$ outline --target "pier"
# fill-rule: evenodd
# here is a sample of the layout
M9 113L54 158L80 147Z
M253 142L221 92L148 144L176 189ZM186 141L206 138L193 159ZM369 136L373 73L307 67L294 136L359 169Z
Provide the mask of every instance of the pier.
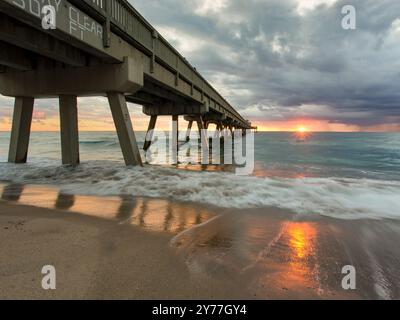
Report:
M27 162L29 141L35 99L48 98L59 98L62 163L66 165L78 165L80 161L79 149L78 106L77 97L107 96L126 165L141 165L142 161L127 103L143 105L143 113L150 117L147 136L143 149L148 150L151 145L152 133L160 116L169 116L173 122L174 137L173 142L178 150L178 120L181 116L188 124L186 138L188 142L194 123L203 137L203 148L208 148L208 138L203 135L210 124L216 124L217 131L254 130L252 124L241 116L176 49L171 46L126 0L0 0L0 91L2 95L15 98L15 102L8 162L23 163ZM49 7L54 9L55 28L45 28L44 24L52 13Z

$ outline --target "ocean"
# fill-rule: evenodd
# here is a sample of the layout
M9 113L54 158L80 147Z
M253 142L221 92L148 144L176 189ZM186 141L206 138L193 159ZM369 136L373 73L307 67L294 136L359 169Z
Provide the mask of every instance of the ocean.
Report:
M324 216L347 220L366 219L400 219L400 133L256 133L254 146L255 166L254 172L248 176L237 176L233 165L200 165L196 137L190 143L181 145L179 156L180 166L164 165L157 162L134 168L125 168L116 133L112 132L80 132L80 152L82 164L76 168L60 166L60 138L58 132L34 132L31 137L28 164L18 165L6 163L10 133L2 132L0 136L0 181L25 184L46 184L55 185L65 194L111 196L131 196L159 198L213 205L217 207L243 209L275 207L289 210L301 216L313 217ZM137 132L138 144L143 145L145 132ZM184 140L183 131L180 139Z

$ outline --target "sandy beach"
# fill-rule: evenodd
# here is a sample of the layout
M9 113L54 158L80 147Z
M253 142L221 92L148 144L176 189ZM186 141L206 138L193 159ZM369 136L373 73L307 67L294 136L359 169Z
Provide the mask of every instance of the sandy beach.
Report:
M2 185L2 199L0 203L0 298L13 299L252 299L400 299L400 276L398 268L400 256L397 246L400 236L400 223L387 220L377 221L371 220L343 221L327 218L304 219L300 216L274 208L245 210L222 209L190 203L171 202L167 200L134 198L71 196L59 194L55 187L12 185ZM41 267L53 264L57 271L57 290L47 292L41 288ZM357 271L357 289L353 291L342 290L342 266L353 264Z

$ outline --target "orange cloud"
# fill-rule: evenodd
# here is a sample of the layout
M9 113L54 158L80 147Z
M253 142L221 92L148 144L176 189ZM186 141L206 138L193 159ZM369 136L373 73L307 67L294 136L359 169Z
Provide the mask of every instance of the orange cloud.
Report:
M99 131L116 131L112 117L103 116L96 119L91 119L87 117L80 117L79 122L79 130L82 131L94 132ZM38 132L42 131L51 132L60 130L60 122L58 117L48 118L44 112L39 112L34 115L32 123L32 132ZM132 115L132 122L135 131L145 131L147 130L150 118L144 115ZM170 130L172 118L168 116L163 117L158 117L156 130ZM4 117L0 123L0 131L10 131L12 123L11 117ZM183 132L187 127L187 123L181 116L179 119L179 127ZM198 130L195 126L193 130Z
M283 121L255 121L254 125L258 126L259 131L287 131L289 132L298 131L300 127L306 128L307 131L320 132L356 132L360 131L360 127L355 125L350 125L338 123L331 123L325 120L303 119L295 119L297 120Z

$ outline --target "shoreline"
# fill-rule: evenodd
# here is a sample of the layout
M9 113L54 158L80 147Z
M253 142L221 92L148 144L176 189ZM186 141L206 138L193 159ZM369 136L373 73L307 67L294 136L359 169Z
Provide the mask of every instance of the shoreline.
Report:
M68 196L48 193L51 188L26 186L25 192L19 198L9 189L9 198L0 201L0 250L2 258L0 264L0 298L8 299L223 299L400 299L400 273L397 267L400 259L396 244L400 239L400 222L395 220L340 220L318 216L309 218L276 208L242 210L234 209L220 209L210 206L159 199ZM41 267L49 264L55 266L57 271L57 290L49 292L41 288ZM342 269L346 265L354 265L357 270L357 291L346 291L341 287Z

